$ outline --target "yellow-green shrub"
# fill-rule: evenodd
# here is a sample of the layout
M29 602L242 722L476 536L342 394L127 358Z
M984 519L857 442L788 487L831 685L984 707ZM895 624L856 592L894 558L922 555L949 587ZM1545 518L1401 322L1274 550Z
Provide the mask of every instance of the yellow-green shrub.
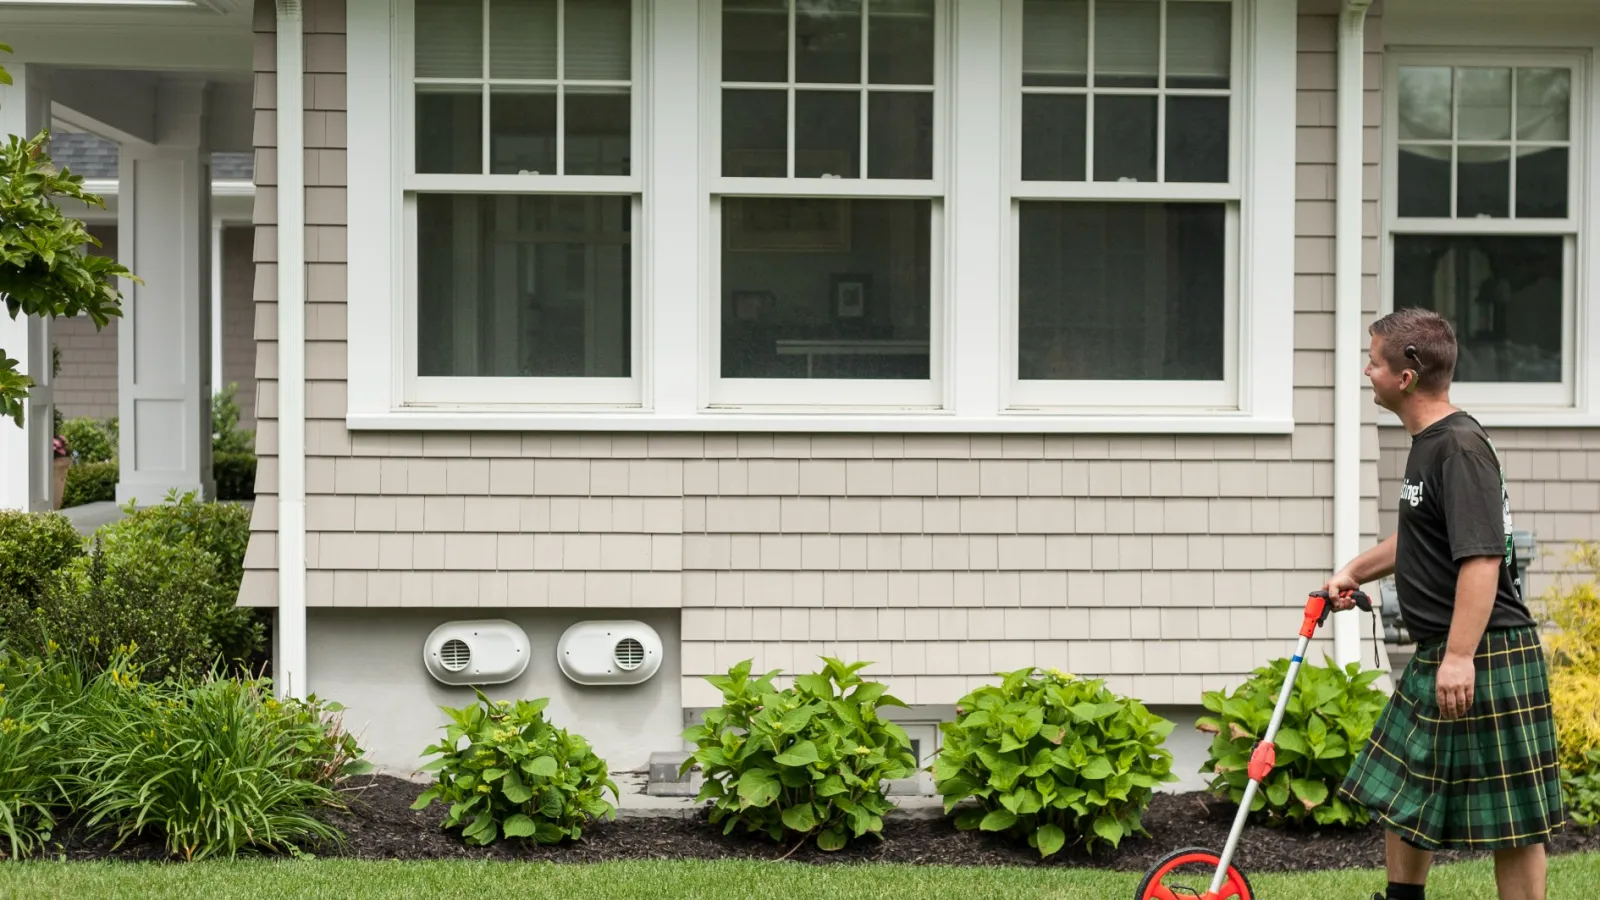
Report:
M1570 815L1579 824L1588 828L1600 820L1600 543L1580 542L1568 556L1568 569L1542 597L1544 611L1552 628L1546 632L1546 647L1551 667L1551 686L1564 791Z

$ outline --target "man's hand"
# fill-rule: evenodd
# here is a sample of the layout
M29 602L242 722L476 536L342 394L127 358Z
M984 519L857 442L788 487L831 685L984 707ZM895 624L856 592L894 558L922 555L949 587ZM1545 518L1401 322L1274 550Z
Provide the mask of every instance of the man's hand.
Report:
M1326 583L1324 588L1335 611L1342 611L1354 608L1356 604L1352 596L1347 596L1347 592L1360 590L1360 584L1346 571L1341 571L1331 577Z
M1474 662L1472 656L1462 656L1447 653L1437 673L1436 685L1437 701L1444 719L1455 719L1464 716L1470 707L1473 699L1475 676Z

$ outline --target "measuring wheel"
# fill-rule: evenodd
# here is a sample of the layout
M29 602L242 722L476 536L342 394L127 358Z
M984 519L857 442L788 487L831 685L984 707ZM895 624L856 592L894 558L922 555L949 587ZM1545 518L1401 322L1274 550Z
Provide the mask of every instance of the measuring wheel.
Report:
M1253 894L1248 881L1242 872L1230 865L1227 869L1219 889L1214 893L1210 892L1210 886L1221 862L1219 853L1203 848L1187 848L1170 853L1151 868L1137 888L1135 900L1253 900Z

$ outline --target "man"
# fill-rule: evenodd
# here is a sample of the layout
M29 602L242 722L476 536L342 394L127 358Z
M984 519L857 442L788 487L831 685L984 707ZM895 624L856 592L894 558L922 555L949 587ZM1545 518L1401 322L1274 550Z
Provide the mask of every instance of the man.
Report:
M1326 583L1330 592L1347 591L1394 573L1402 618L1418 646L1340 791L1347 800L1366 806L1386 826L1387 892L1373 900L1422 900L1433 852L1441 849L1492 850L1501 900L1545 900L1545 842L1564 821L1547 668L1536 625L1522 599L1514 562L1509 501L1496 451L1478 423L1448 400L1458 347L1451 326L1434 312L1405 308L1373 323L1366 371L1377 403L1397 415L1413 439L1400 492L1397 533L1351 561ZM1354 604L1341 598L1334 606L1345 610Z

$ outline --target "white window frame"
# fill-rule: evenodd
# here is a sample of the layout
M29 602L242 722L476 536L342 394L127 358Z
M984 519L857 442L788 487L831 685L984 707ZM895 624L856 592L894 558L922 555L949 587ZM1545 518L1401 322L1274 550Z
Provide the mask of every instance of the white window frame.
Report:
M1214 90L1170 89L1165 83L1169 34L1167 22L1168 0L1160 0L1161 24L1157 84L1155 88L1055 87L1024 87L1024 0L1005 0L1006 91L1005 166L1007 187L1005 283L1003 313L1006 408L1019 412L1084 412L1122 409L1134 414L1249 410L1251 398L1241 396L1243 327L1241 309L1248 265L1262 257L1243 253L1241 234L1244 219L1263 215L1258 201L1252 205L1249 161L1263 159L1247 133L1253 95L1260 86L1251 77L1248 19L1261 0L1197 0L1226 4L1232 12L1229 88ZM1020 377L1021 203L1063 201L1118 202L1199 202L1225 204L1223 378L1218 381L1170 380L1025 380ZM1229 100L1229 175L1227 183L1165 183L1166 96L1226 96ZM1156 183L1128 183L1093 181L1094 97L1111 95L1157 96ZM1023 180L1023 99L1026 94L1087 96L1085 181ZM1089 4L1087 44L1089 66L1093 69L1095 5Z
M643 195L635 216L637 392L618 403L585 403L583 397L531 391L500 397L486 395L477 379L452 402L423 403L408 395L402 142L404 90L397 0L348 0L348 313L351 319L346 425L353 430L908 433L1288 434L1294 427L1294 307L1297 8L1280 0L1243 0L1240 78L1233 89L1243 121L1233 151L1240 175L1237 402L1217 407L1093 406L1029 408L1015 404L1006 334L1013 325L1006 297L1015 290L1012 266L1011 104L1021 104L1007 71L1021 50L998 4L943 1L935 107L938 117L935 168L943 217L934 227L931 367L933 391L907 399L871 395L870 389L899 385L817 380L834 388L830 397L784 396L763 378L759 396L739 397L716 383L719 255L712 198L725 193L785 194L777 180L720 184L720 136L706 98L721 95L715 70L707 77L707 11L721 13L716 0L649 0L636 16L635 143L634 190ZM871 196L930 196L932 187L872 179ZM790 196L827 196L836 181L788 187ZM904 399L905 404L837 406L840 385L856 402Z
M645 67L644 0L630 0L632 57L630 80L630 172L626 175L576 175L436 174L415 172L414 35L414 0L393 0L395 35L393 62L398 90L394 91L395 145L398 151L398 190L402 228L401 252L396 256L403 292L402 396L409 407L444 407L466 404L555 408L636 408L641 405L647 284L641 276L643 195L642 148L647 146L640 76ZM619 196L630 198L629 261L631 268L629 314L629 377L531 377L421 376L418 371L418 305L417 198L422 193L483 196L488 194ZM467 80L480 85L536 83L561 90L566 83L564 16L567 4L583 0L566 0L558 5L557 78L538 81L490 78L488 71L490 4L484 3L483 77ZM485 169L490 155L489 91L485 91L482 126ZM558 134L558 165L564 157L564 134ZM564 108L564 91L558 94L558 109ZM564 120L558 116L558 132L564 131ZM622 82L604 82L605 86L622 86Z
M925 180L868 178L865 149L869 141L869 97L874 85L867 80L869 14L862 12L862 78L853 88L861 99L860 167L857 178L725 177L722 173L722 90L745 85L722 80L722 0L704 0L701 11L703 59L702 177L708 201L702 227L705 235L707 289L702 292L706 302L701 409L743 411L903 409L933 411L946 405L943 374L948 350L944 341L946 305L943 300L946 233L944 211L950 110L949 97L949 0L934 0L934 70L931 88L934 118L931 178ZM721 375L723 197L771 197L930 200L929 379L925 380L732 378ZM796 4L790 4L788 80L784 85L790 106L786 154L790 173L794 168L794 99L797 91L812 88L850 91L851 85L809 85L795 77ZM749 85L776 93L778 82Z
M1591 240L1586 184L1593 157L1590 82L1592 74L1584 53L1556 50L1511 51L1477 47L1439 47L1397 50L1385 55L1384 106L1381 315L1394 310L1394 248L1397 235L1536 235L1565 237L1565 269L1562 323L1562 382L1554 383L1454 382L1451 391L1452 400L1482 412L1487 424L1549 424L1580 415L1593 403L1600 367L1582 357L1584 350L1593 347L1594 313L1579 302L1592 284L1586 250ZM1564 67L1572 70L1569 152L1569 206L1567 219L1473 219L1400 217L1398 209L1398 80L1401 67ZM1384 424L1399 424L1393 414L1384 414Z

